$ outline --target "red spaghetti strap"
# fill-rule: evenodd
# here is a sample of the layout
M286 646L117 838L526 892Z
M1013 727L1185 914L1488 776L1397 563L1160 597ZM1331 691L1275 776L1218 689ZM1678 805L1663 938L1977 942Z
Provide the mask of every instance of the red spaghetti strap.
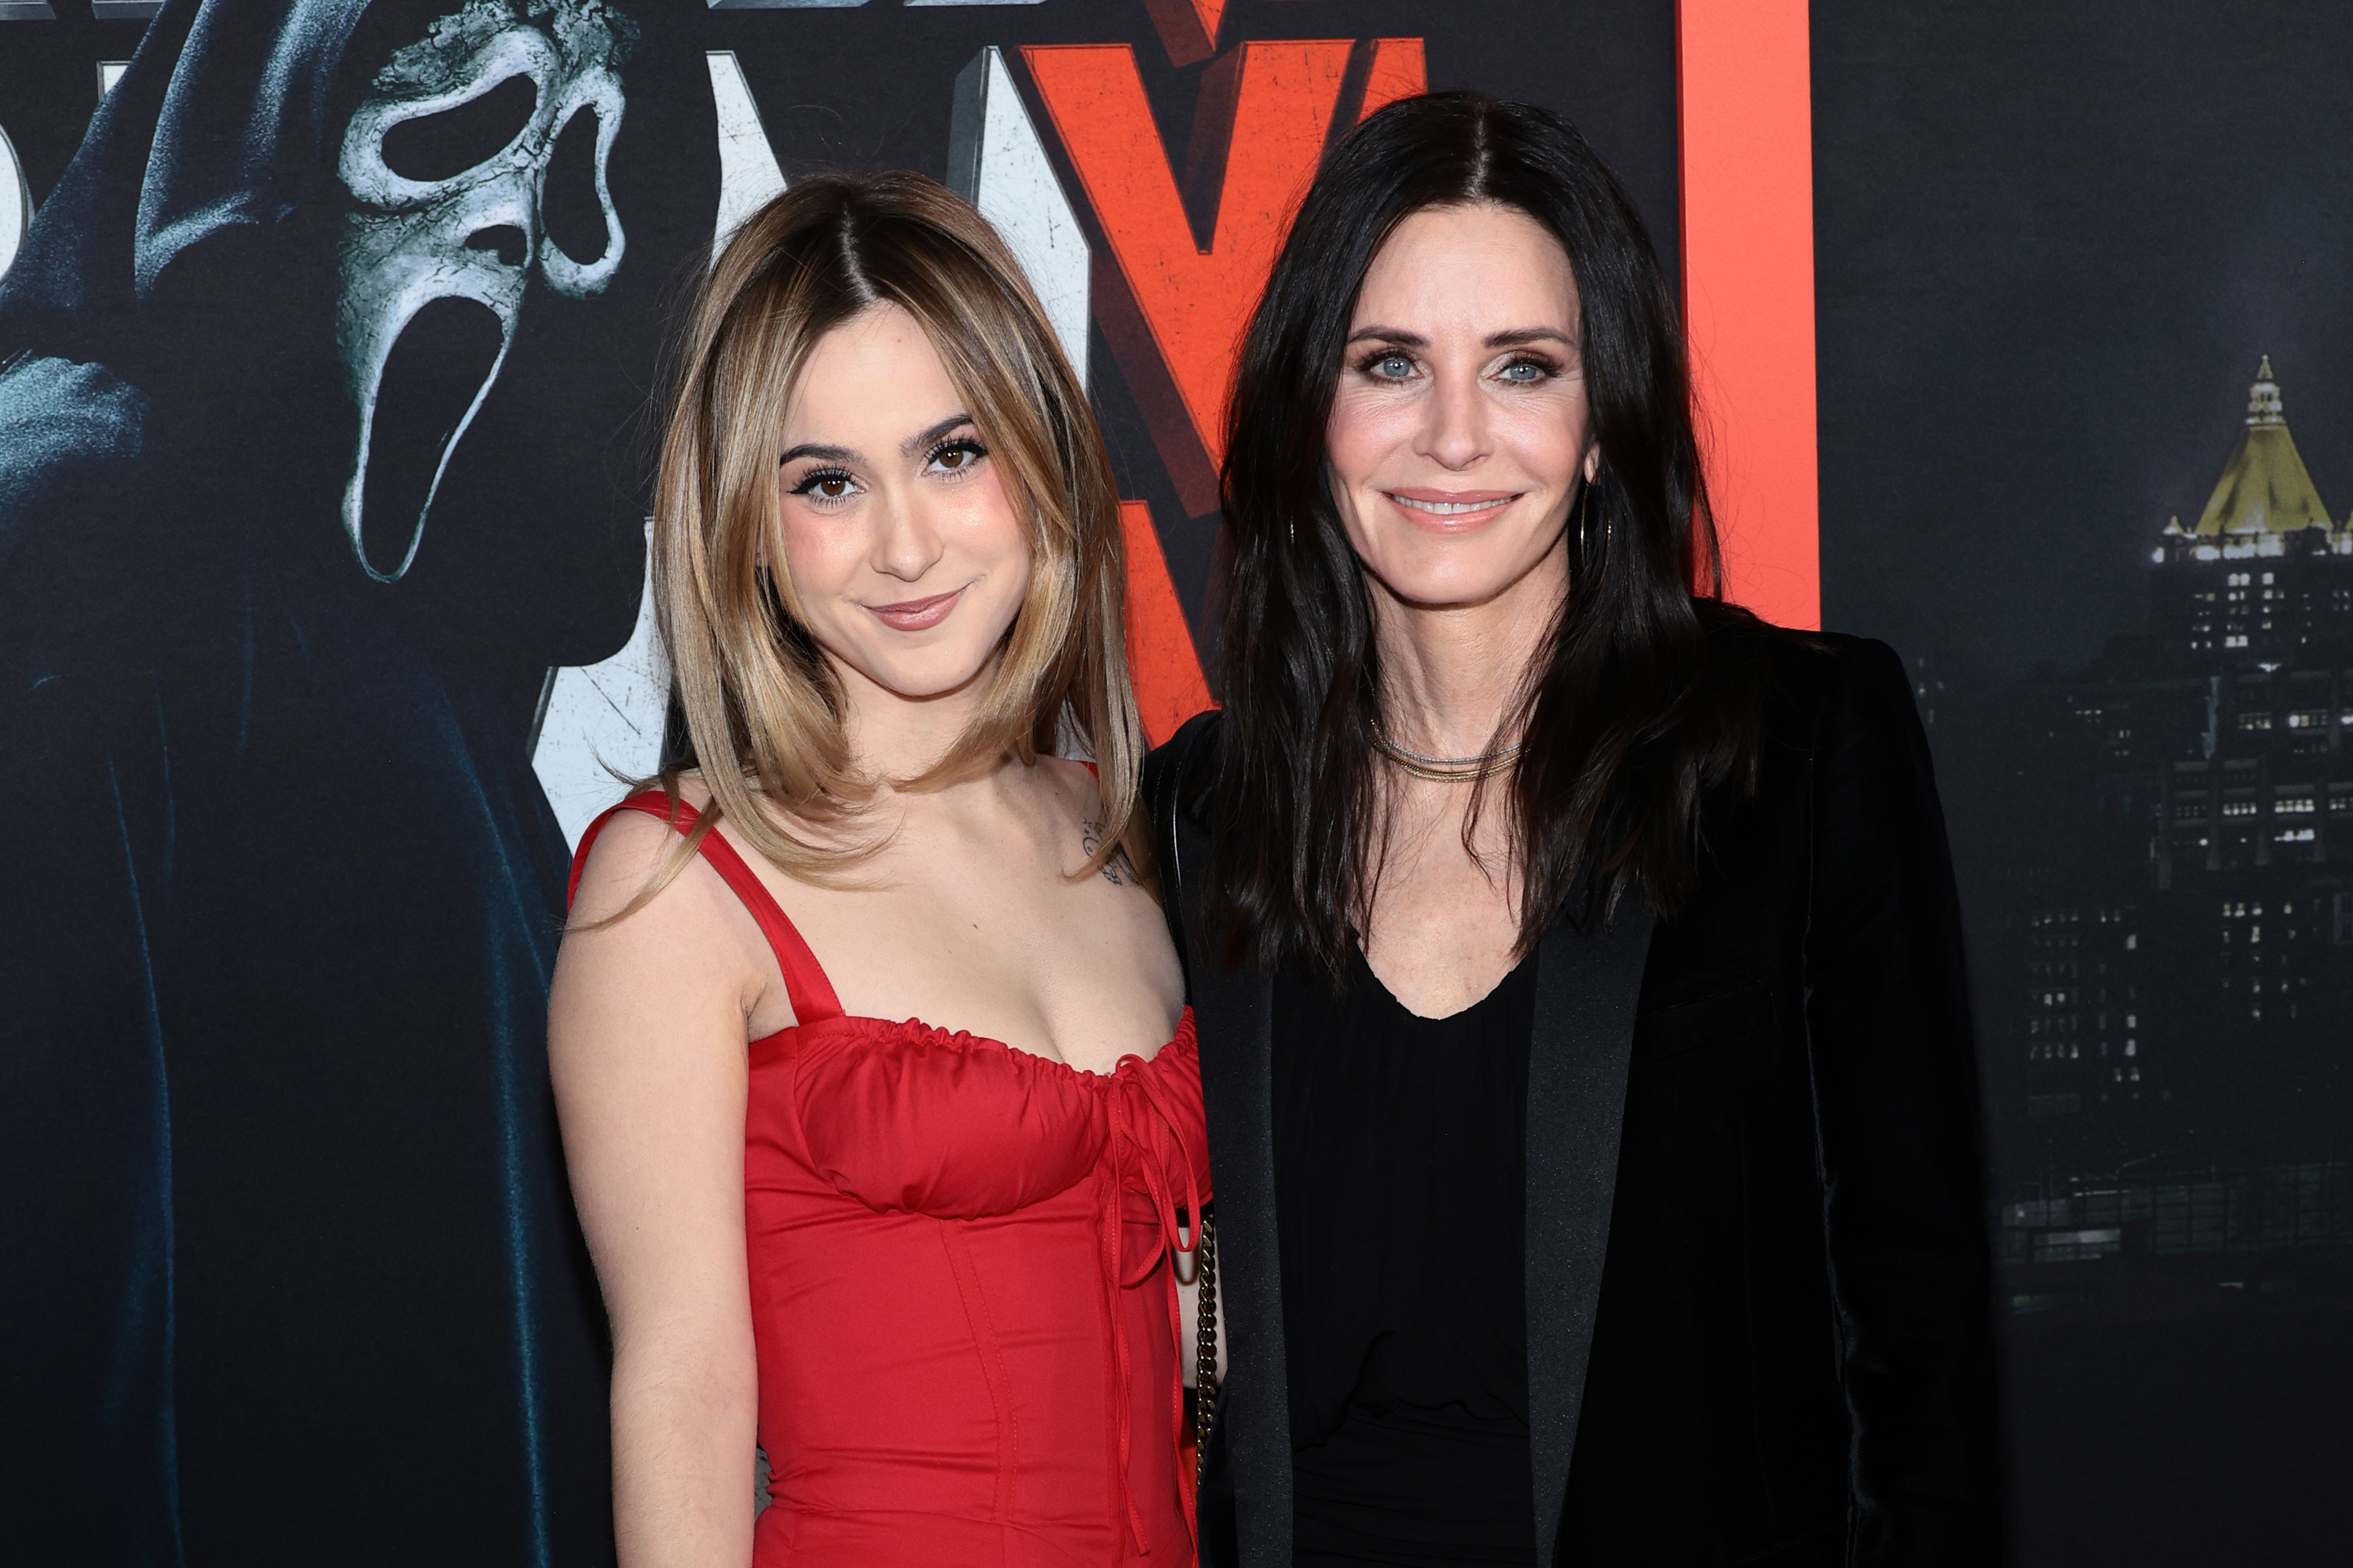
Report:
M737 895L762 930L777 959L797 1026L842 1015L843 1008L811 950L758 877L727 839L715 831L704 835L698 848L702 857ZM574 858L566 905L575 897L590 847L616 811L633 809L668 821L683 836L692 832L701 813L691 804L681 799L672 816L669 798L658 790L634 795L599 816L584 833Z

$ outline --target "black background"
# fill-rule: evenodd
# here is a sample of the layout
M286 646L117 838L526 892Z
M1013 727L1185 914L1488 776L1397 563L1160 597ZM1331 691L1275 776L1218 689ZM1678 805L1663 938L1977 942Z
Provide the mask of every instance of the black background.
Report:
M2045 665L2066 672L2146 624L2151 552L2168 516L2193 525L2243 429L2248 384L2270 353L2295 442L2334 517L2353 506L2353 10L2332 5L1997 3L1902 7L1826 0L1812 7L1823 604L1827 626L1886 638L1912 660L1938 718L1931 731L1967 902L1979 997L2010 980L1984 964L1995 864L2022 826L1993 786L2008 764L2000 712L2015 679ZM2099 1564L2337 1563L2353 1553L2353 1299L2341 1249L2302 1265L2337 1286L2270 1300L2172 1277L2111 1289L2096 1307L2003 1317L2017 1558L2036 1568ZM1990 1044L1980 1003L1991 1114L2019 1115Z

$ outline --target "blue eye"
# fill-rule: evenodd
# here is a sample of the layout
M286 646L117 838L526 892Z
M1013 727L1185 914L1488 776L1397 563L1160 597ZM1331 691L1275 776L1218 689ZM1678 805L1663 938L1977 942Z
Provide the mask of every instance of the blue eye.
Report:
M1522 384L1530 384L1548 378L1551 374L1551 367L1535 360L1519 359L1506 365L1500 374L1504 379Z
M1407 356L1394 353L1381 356L1372 367L1376 374L1390 379L1402 379L1411 374L1413 370L1412 361Z

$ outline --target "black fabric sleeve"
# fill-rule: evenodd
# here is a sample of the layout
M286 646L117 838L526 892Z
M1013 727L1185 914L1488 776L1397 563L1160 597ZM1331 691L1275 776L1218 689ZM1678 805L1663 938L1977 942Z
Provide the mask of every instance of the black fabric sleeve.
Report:
M169 899L170 801L161 731L134 726L117 744L70 744L89 684L66 676L14 697L0 731L28 778L47 782L39 800L0 821L0 862L13 886L0 909L0 1472L5 1472L10 1538L28 1544L26 1561L138 1562L176 1529L174 1287L175 1249L172 1119L157 996L158 910Z
M1203 746L1214 734L1219 722L1218 710L1210 710L1188 719L1169 740L1148 753L1142 769L1141 799L1151 817L1155 871L1164 913L1186 977L1188 1001L1191 994L1192 958L1187 932L1187 900L1197 892L1206 868L1188 864L1178 834L1178 816L1201 784L1200 767L1207 755Z
M1978 1094L1957 891L1926 742L1903 663L1882 643L1847 644L1818 720L1806 961L1806 1008L1842 1382L1853 1426L1852 1563L1877 1568L1991 1563L2000 1543L1990 1337L1990 1270L1980 1178Z

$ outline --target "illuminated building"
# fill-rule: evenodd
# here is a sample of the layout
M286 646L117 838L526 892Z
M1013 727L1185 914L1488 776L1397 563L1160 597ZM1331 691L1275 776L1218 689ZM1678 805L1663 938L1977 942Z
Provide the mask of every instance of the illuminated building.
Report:
M2353 1090L2353 521L2333 521L2295 447L2268 358L2251 389L2244 432L2193 527L2168 521L2152 551L2149 634L2116 639L2090 669L2021 681L2002 710L2002 841L1977 925L1983 1024L2000 1125L2026 1129L2005 1163L2043 1173L2002 1215L2007 1261L2064 1261L2135 1249L2132 1192L2286 1192L2232 1235L2343 1237ZM2329 1207L2323 1222L2303 1213L2306 1191ZM2114 1220L2085 1227L2086 1204Z

